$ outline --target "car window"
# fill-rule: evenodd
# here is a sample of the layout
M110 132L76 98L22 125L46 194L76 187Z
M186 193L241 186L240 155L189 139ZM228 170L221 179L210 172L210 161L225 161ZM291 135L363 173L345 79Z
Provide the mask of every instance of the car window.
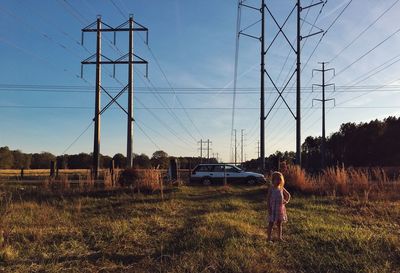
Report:
M239 172L238 169L233 166L228 165L224 168L226 168L226 172L235 173Z
M224 172L224 166L222 165L218 165L214 166L213 172Z
M205 165L201 165L197 167L195 171L198 172L209 172L211 171L211 167L213 166Z

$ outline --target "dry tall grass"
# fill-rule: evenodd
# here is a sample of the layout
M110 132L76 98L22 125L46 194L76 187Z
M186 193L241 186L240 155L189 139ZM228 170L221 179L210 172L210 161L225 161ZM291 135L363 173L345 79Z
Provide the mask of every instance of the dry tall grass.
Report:
M332 167L325 169L320 175L311 175L306 173L306 171L297 166L288 166L284 172L286 183L286 187L291 190L308 194L312 194L332 196L356 196L366 200L370 198L379 199L392 199L400 197L400 182L395 180L390 180L384 170L380 168L375 168L370 170L366 169L357 169L351 168L347 169L342 167Z
M314 188L313 180L307 174L304 169L302 169L296 166L287 166L285 169L284 173L285 179L285 185L290 189L296 191L305 192L303 193L313 192Z
M125 169L121 174L119 178L119 183L123 186L129 186L138 191L139 192L153 192L161 189L162 178L161 177L161 173L159 170L151 169Z

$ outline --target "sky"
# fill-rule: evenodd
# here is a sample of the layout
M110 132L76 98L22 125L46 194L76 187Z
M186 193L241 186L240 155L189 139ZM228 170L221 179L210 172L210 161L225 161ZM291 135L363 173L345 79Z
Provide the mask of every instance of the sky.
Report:
M2 58L0 69L0 145L30 153L48 151L57 154L91 153L93 148L93 130L95 69L93 65L84 67L81 79L81 62L96 52L95 34L86 32L81 46L81 29L91 24L100 14L103 22L115 27L123 23L132 15L135 21L149 28L149 44L144 44L145 36L137 32L134 37L134 53L149 62L148 79L144 65L134 65L134 153L151 155L154 151L161 149L174 156L199 156L199 140L211 140L211 155L218 156L221 160L232 161L232 116L237 133L238 159L240 161L241 135L243 129L244 159L256 158L259 132L260 41L241 34L239 41L235 111L232 112L238 2L234 0L149 0L145 1L117 0L2 0L0 5L0 49ZM302 37L324 29L325 33L302 39L301 61L302 65L302 138L321 135L321 104L313 99L321 99L321 89L312 84L321 84L321 73L312 69L321 69L319 62L330 62L325 66L336 70L326 72L326 83L334 83L336 87L326 87L326 97L336 100L327 102L326 135L339 130L341 124L347 122L362 122L400 115L400 76L397 72L400 67L400 25L396 17L400 10L400 0L330 0L325 4L302 10ZM294 70L295 57L288 41L295 45L296 31L296 18L293 12L283 28L286 38L280 33L266 54L266 70L279 89L286 84ZM283 102L279 99L266 120L266 154L295 149L295 120ZM126 153L126 114L115 105L101 115L101 154ZM104 65L102 71L102 86L115 96L127 83L127 65L118 65L113 79L113 66ZM114 60L127 53L128 47L127 33L118 33L115 46L112 33L104 33L102 41L102 54ZM260 19L260 11L242 7L240 29L251 36L260 37L260 23L245 29ZM265 1L278 24L282 25L295 4L293 0L281 1ZM266 11L266 47L268 47L279 29ZM266 75L266 114L278 96L271 81ZM282 94L295 114L295 76ZM117 100L123 106L127 106L127 97L125 93ZM260 1L247 0L246 4L260 7ZM103 93L101 100L103 106L108 103L109 97ZM318 1L302 0L303 8Z

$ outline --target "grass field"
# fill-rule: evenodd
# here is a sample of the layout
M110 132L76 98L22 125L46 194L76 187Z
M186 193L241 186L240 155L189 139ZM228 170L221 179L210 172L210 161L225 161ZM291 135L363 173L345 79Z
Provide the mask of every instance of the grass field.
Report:
M24 176L31 177L48 177L50 174L50 169L25 169L24 172ZM0 169L0 178L17 178L21 176L21 170L15 169ZM90 174L90 170L86 169L60 169L59 172L60 175L74 175L72 174L81 175L88 175Z
M183 187L168 189L161 203L159 194L147 195L137 195L125 190L119 190L104 192L57 194L14 192L13 201L2 203L1 228L4 232L4 241L0 250L0 272L255 272L400 272L400 202L359 202L348 199L334 199L319 197L294 196L288 207L289 220L284 229L285 242L268 243L266 239L266 186L250 187Z

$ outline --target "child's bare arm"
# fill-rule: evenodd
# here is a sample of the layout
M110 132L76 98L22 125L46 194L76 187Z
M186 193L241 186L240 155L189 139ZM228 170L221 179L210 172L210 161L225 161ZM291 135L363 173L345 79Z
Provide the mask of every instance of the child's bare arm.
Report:
M271 190L271 186L268 187L267 199L268 209L270 208L270 202Z
M284 202L285 204L289 203L289 202L291 198L291 196L289 192L284 188L283 189L284 198Z

